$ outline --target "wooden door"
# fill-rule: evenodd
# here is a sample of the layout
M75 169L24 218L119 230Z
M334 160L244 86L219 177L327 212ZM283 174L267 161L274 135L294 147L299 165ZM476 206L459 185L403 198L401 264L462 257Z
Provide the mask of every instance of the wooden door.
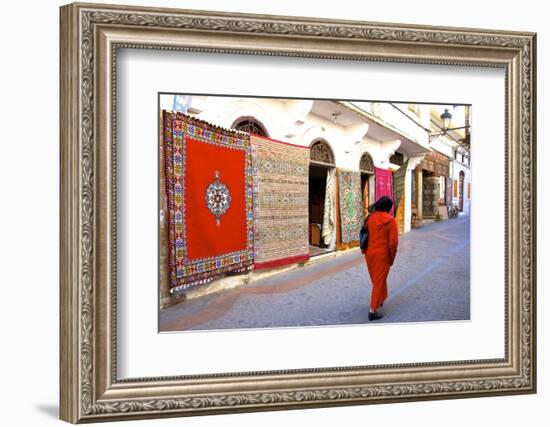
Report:
M463 210L464 189L464 180L465 176L463 171L461 171L459 175L459 211L462 212Z
M364 217L365 219L368 214L367 209L368 211L368 206L370 205L369 196L369 175L365 174L361 174L362 188L362 193L363 219Z
M398 230L399 234L403 234L405 231L405 196L406 192L403 192L400 199L399 205L397 209L396 219L398 226Z

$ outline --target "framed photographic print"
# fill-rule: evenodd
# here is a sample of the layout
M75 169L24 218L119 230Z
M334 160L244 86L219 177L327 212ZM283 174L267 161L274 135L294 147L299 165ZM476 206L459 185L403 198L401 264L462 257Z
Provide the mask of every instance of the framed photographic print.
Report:
M470 166L471 106L356 101L267 98L210 95L159 93L159 104L162 126L159 161L160 181L160 295L159 330L163 332L198 330L361 324L374 316L381 323L470 320L470 238L471 170ZM398 262L381 268L377 263L385 260L389 248L371 235L369 261L359 244L360 230L368 217L372 226L381 220L383 239L394 223L394 243L400 247ZM374 315L374 311L388 299L387 278L391 268L391 307ZM387 215L381 215L376 203L384 196L391 198ZM367 302L365 261L375 290ZM450 183L455 182L456 191L452 194ZM375 252L381 248L380 261Z
M74 423L85 422L528 393L536 392L536 173L536 36L532 33L422 26L72 3L61 8L61 240L61 347L60 351L61 419Z

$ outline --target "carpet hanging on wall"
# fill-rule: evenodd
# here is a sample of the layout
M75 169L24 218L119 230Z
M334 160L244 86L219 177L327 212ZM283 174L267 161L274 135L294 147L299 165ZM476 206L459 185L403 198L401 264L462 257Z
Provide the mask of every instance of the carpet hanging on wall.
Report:
M286 143L255 135L251 135L254 171L254 266L259 269L276 267L309 259L308 226L309 156L309 148Z
M163 111L165 159L170 287L171 292L211 280L225 273L247 271L253 266L253 215L252 184L252 159L249 135L220 128L178 112Z
M376 182L375 189L375 199L377 200L383 196L389 196L394 202L393 183L393 175L391 171L380 168L375 167L375 178ZM390 213L394 216L394 209L393 205Z
M340 213L341 239L343 243L347 243L358 240L359 236L359 232L362 226L363 219L362 210L361 180L359 172L351 171L347 171L339 169L338 174L339 205Z
M323 214L323 218L321 236L322 240L325 245L330 246L334 234L335 220L334 221L335 214L335 206L333 194L333 181L331 169L327 169L324 205Z

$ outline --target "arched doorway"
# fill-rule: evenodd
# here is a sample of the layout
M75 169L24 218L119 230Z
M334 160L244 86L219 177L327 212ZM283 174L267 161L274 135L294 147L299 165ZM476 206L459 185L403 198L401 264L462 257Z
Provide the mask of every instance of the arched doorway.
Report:
M242 132L251 133L262 136L269 137L266 128L256 119L252 117L242 117L237 119L233 125L232 128Z
M459 202L458 206L460 212L463 212L464 191L464 184L465 176L464 171L460 171L459 176Z
M328 143L324 140L317 140L312 143L310 150L309 185L309 212L310 252L311 256L317 255L331 249L333 237L335 232L334 216L335 202L333 193L333 171L335 167L334 155Z
M361 187L363 211L363 216L364 218L368 215L367 210L369 205L374 202L374 164L373 160L371 156L368 152L362 154L360 161L359 168L361 176Z

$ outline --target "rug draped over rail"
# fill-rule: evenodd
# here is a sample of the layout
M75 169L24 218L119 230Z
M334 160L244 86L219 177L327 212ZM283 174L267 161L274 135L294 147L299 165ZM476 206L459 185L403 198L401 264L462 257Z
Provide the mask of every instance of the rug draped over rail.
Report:
M363 221L362 208L361 181L359 172L338 169L338 179L339 201L340 214L341 236L342 243L347 243L358 240Z
M309 147L303 147L254 135L250 135L253 153L254 179L254 267L259 269L276 267L309 259L308 227L309 155Z
M166 185L170 287L173 291L209 281L225 273L251 270L254 256L253 230L252 155L249 135L220 128L181 113L163 111L163 122L165 153L165 181Z

